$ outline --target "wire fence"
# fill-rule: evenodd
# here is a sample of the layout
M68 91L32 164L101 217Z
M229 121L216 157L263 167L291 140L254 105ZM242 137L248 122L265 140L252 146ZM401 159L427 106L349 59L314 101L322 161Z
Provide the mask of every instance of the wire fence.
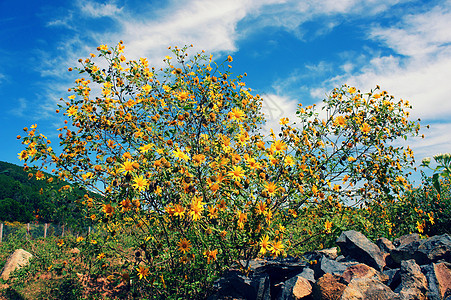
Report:
M46 238L52 236L63 236L68 234L76 236L90 234L93 229L90 227L83 228L82 231L73 229L68 226L50 223L30 223L7 222L3 223L0 223L0 243L8 241L8 236L11 236L21 230L23 231L26 230L26 233L24 234L24 238Z

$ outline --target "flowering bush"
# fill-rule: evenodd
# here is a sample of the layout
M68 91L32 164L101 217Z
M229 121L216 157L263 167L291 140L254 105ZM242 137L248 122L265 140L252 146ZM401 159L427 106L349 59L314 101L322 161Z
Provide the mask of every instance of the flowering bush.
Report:
M259 130L265 119L260 111L262 99L244 84L242 75L231 80L231 56L219 66L202 53L189 57L188 47L172 49L173 57L165 56L163 69L151 68L147 59L126 60L122 42L112 48L102 45L76 69L89 77L77 79L68 99L63 100L58 111L68 118L59 133L61 151L59 155L49 146L50 142L34 126L22 140L28 146L19 156L26 161L56 166L53 171L60 179L75 182L90 191L81 199L86 217L99 226L101 233L95 240L80 240L80 246L99 263L99 268L91 268L92 272L110 272L109 279L131 283L136 292L148 294L156 298L181 297L204 297L209 291L212 282L226 269L233 265L246 269L249 260L258 256L281 256L292 250L299 236L286 231L300 219L313 221L304 225L312 228L319 224L325 233L336 230L337 222L333 217L347 204L375 203L380 207L410 187L403 168L413 163L412 150L388 145L390 141L418 131L419 125L407 120L406 101L397 101L379 88L366 94L347 86L336 89L324 102L323 113L317 113L314 106L298 109L298 124L291 124L287 118L281 118L281 133L264 136ZM316 215L306 215L308 205L327 208ZM96 61L96 56L105 60L106 66L103 70ZM44 173L37 169L34 176L44 179ZM127 247L119 246L125 239Z

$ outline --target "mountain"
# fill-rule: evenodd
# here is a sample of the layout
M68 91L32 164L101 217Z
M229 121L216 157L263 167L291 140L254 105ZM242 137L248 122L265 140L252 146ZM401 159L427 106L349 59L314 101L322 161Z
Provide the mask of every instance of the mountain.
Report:
M24 171L23 167L6 162L0 161L0 221L9 221L30 222L36 220L46 222L66 223L70 221L84 222L82 215L81 206L77 200L81 198L86 192L77 188L70 194L66 196L62 196L49 188L49 186L45 180L38 180L34 177L30 178L27 171ZM69 183L64 182L56 183L56 189Z

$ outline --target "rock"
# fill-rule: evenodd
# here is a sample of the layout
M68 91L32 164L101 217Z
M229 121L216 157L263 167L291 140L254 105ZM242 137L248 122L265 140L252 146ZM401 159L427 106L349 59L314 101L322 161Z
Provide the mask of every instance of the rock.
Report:
M343 254L350 256L360 262L368 265L382 272L384 266L386 265L384 257L382 253L379 248L361 233L353 230L342 232L336 242L340 247Z
M424 262L428 261L432 262L436 262L443 259L448 262L451 262L451 237L447 234L442 234L444 235L433 236L426 239L421 242L418 248L417 252L421 253L428 259L423 261ZM423 264L421 260L418 264Z
M401 285L396 288L395 292L399 293L401 300L425 300L428 286L427 281L425 275L421 271L421 269L418 264L417 265L413 259L405 261L401 262L400 274L401 276Z
M70 252L72 255L77 255L81 252L80 251L79 249L75 247L76 248L71 249Z
M340 282L340 277L332 275L333 274L326 273L317 281L315 285L313 294L315 299L330 300L336 300L340 299L346 287L346 285Z
M298 275L290 279L285 282L279 295L277 299L281 300L304 299L312 294L312 286L308 280Z
M227 275L219 280L215 285L217 292L213 295L207 298L209 300L230 299L242 299L269 300L271 299L269 277L267 274L259 275L250 278L240 274L238 271L230 271Z
M342 276L344 280L348 283L350 283L353 279L358 278L367 278L379 280L380 282L384 282L388 281L389 277L388 276L384 274L379 272L373 268L368 266L364 264L359 264L348 267L343 273Z
M317 253L322 254L326 256L330 259L331 259L335 260L338 256L338 248L336 247L332 247L332 248L320 250L317 251Z
M396 269L384 270L383 274L387 275L388 276L388 280L384 283L388 286L393 290L401 284L401 282L400 269L398 268Z
M396 295L391 289L376 278L367 278L355 278L351 280L351 281L344 291L341 300L375 300L396 299Z
M339 262L330 259L325 256L321 257L318 263L314 268L316 275L317 278L322 276L327 273L329 273L335 275L340 275L346 270L347 266Z
M428 286L428 290L426 295L428 300L441 300L442 298L440 295L440 293L437 280L435 273L433 264L429 264L431 265L426 265L420 266L422 272L425 276L427 280Z
M12 272L25 266L28 265L30 260L33 255L30 253L22 249L16 249L13 254L9 256L3 268L1 274L1 278L2 276L3 280L8 280Z
M436 262L442 259L451 262L451 238L448 234L444 234L439 236L434 236L424 240L415 240L410 243L397 248L391 251L390 257L392 258L395 263L399 264L402 260L406 260L415 259L416 263L422 265L428 264L432 262Z
M300 276L308 280L310 281L308 282L315 283L316 281L314 275L314 271L310 268L304 268L302 272L297 275Z
M376 241L376 244L382 252L388 253L392 252L390 251L396 248L395 247L391 241L386 238L382 237Z
M394 240L393 245L397 248L403 247L404 246L413 242L418 242L420 241L420 237L419 235L415 233L416 234L412 234L404 235L399 237Z
M439 291L441 298L445 298L445 295L451 295L451 264L445 263L440 263L436 264L433 264L434 272L437 280L438 286Z

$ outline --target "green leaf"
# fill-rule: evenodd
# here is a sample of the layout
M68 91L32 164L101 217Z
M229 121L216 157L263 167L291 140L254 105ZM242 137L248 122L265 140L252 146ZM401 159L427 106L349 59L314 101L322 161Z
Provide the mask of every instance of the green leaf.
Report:
M434 174L433 174L432 178L433 184L438 193L440 194L441 192L440 188L439 175L438 173Z

